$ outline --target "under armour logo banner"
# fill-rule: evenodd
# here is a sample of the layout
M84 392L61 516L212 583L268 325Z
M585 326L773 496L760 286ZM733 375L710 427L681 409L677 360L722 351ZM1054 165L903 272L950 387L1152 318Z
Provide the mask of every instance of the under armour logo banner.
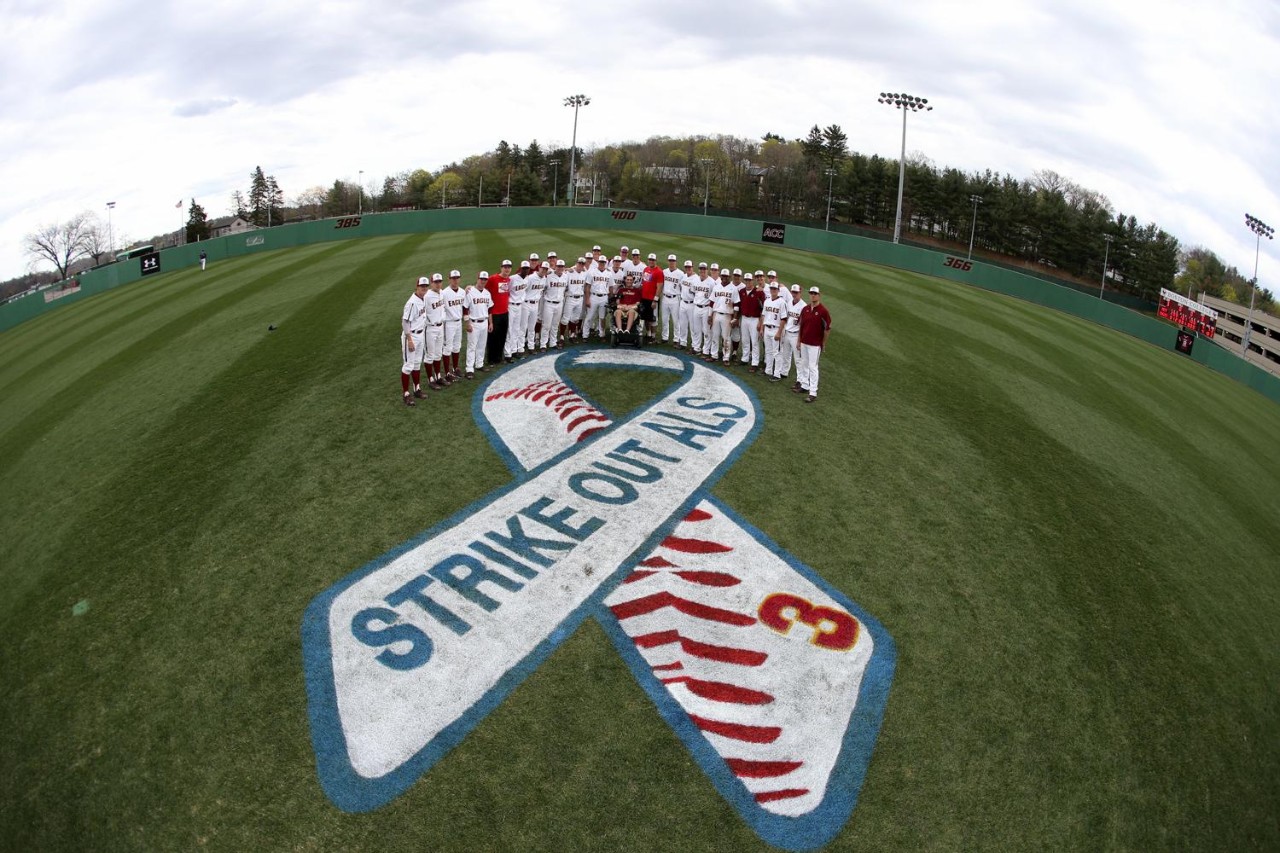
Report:
M473 411L516 477L512 483L322 592L307 609L302 629L312 735L322 787L335 804L348 811L371 811L399 795L456 745L589 616L599 621L643 688L718 790L765 841L800 850L830 841L852 813L884 712L895 661L894 643L878 622L710 495L708 489L763 427L755 395L732 377L678 355L597 350L530 358L479 388ZM622 419L595 406L559 372L569 366L658 370L672 373L673 385L663 395Z

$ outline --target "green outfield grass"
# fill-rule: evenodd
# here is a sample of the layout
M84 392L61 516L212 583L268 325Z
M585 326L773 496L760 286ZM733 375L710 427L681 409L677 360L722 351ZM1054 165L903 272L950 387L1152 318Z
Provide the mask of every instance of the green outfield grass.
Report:
M820 285L834 321L817 405L744 373L762 402L763 432L712 491L881 621L897 642L898 662L882 730L857 807L832 850L1280 849L1280 406L1182 357L1059 313L940 280L778 248L630 232L486 231L358 240L253 256L150 279L49 313L0 335L0 679L0 850L745 850L764 846L708 782L594 622L588 621L455 750L389 806L364 815L339 812L319 788L310 738L298 626L309 601L344 576L511 479L471 416L474 383L436 394L412 411L399 405L398 315L417 275L459 267L466 277L533 250L574 256L595 242L779 272L784 280ZM573 374L599 402L621 412L653 396L666 379L614 371Z

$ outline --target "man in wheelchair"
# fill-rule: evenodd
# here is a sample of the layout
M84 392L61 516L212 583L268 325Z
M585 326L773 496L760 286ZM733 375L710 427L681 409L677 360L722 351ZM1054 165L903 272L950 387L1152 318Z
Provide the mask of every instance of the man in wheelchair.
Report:
M615 328L623 334L630 335L637 320L641 289L635 274L627 274L617 296L617 307L615 311Z

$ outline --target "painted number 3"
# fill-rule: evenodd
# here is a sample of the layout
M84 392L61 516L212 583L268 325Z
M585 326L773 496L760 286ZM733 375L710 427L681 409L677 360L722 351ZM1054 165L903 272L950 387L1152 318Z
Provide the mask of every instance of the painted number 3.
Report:
M796 622L813 628L813 633L809 640L813 645L836 651L847 651L853 648L858 638L859 624L855 618L846 612L829 607L817 605L796 595L785 593L775 593L766 597L760 605L758 613L759 619L768 627L785 635Z

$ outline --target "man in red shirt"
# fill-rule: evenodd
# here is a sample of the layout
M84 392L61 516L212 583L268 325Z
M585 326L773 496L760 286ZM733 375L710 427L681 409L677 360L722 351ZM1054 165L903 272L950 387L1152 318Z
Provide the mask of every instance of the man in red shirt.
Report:
M763 290L763 275L753 276L751 288L743 288L740 299L741 361L744 365L750 364L749 372L756 374L761 354L760 321L766 296Z
M641 278L640 306L639 311L640 319L644 321L651 341L656 340L656 315L654 309L654 301L656 300L659 286L664 282L665 272L658 264L656 253L649 253L648 258L648 264L644 269Z
M816 285L810 288L810 301L801 311L799 319L800 326L799 337L800 350L797 368L798 376L802 389L809 392L805 402L812 403L816 401L819 379L818 359L824 348L831 325L831 317L825 306L821 305L820 290Z
M507 333L509 301L508 289L513 263L509 260L503 260L500 272L489 276L486 286L493 303L489 312L492 324L486 343L486 352L485 363L492 365L500 365L503 360L503 348Z
M641 298L641 287L636 281L635 274L628 274L618 293L618 306L615 313L615 329L630 333L635 322L638 304ZM624 329L622 321L624 316L626 317L626 324Z

